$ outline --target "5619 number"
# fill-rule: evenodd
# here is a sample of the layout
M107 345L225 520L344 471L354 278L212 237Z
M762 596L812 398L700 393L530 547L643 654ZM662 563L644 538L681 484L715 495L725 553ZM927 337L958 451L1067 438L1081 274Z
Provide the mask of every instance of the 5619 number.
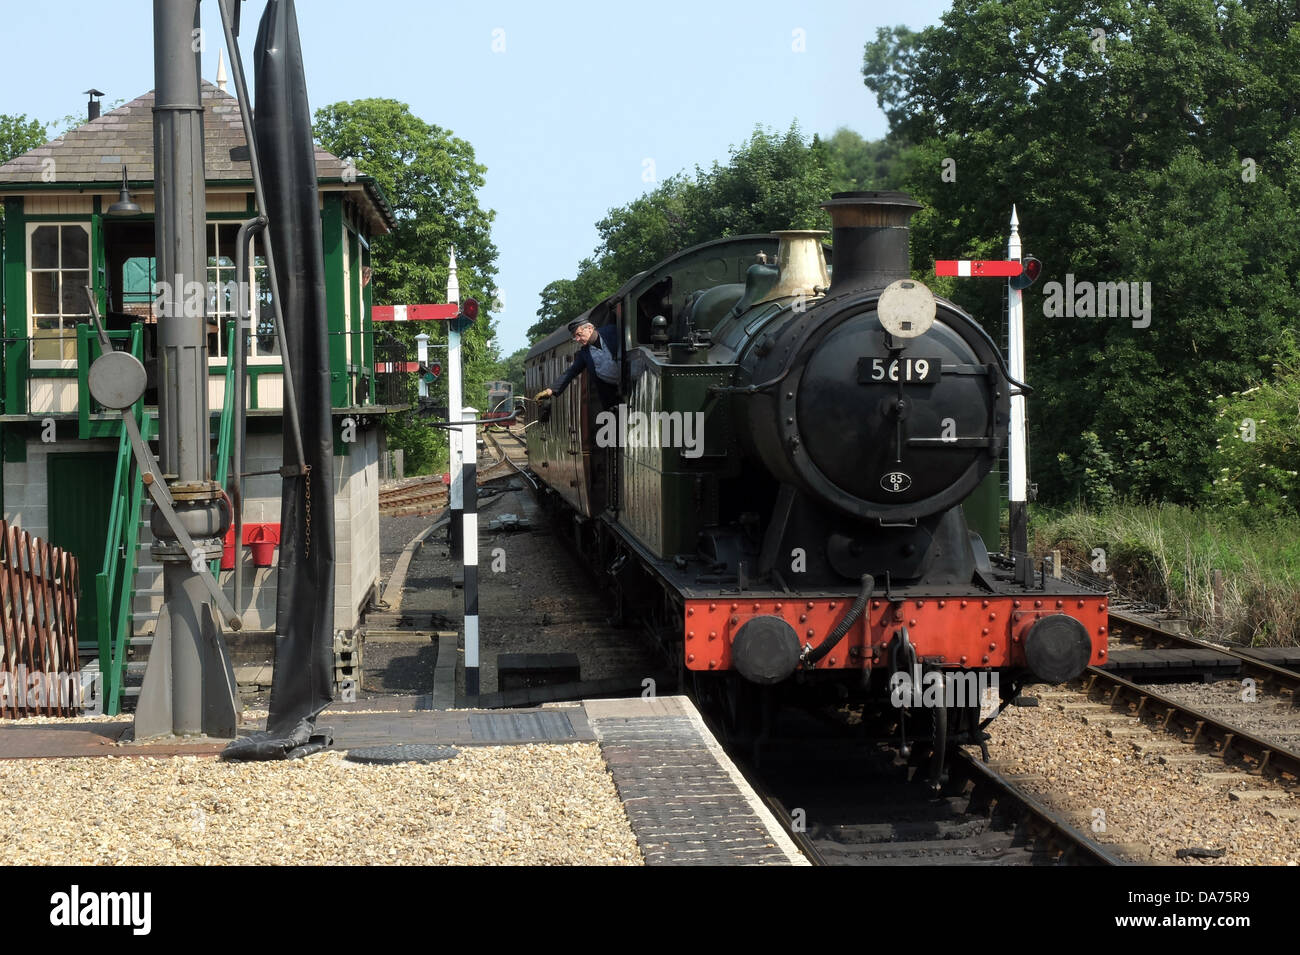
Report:
M908 358L889 360L878 357L868 359L863 357L859 362L859 382L884 382L925 383L935 379L941 366L937 359L921 358Z

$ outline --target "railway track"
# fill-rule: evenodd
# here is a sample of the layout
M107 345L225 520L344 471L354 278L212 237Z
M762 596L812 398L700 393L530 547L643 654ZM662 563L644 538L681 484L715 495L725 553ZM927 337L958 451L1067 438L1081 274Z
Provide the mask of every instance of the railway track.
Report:
M1229 675L1252 679L1257 689L1284 697L1294 706L1300 706L1300 670L1265 658L1269 650L1230 647L1214 644L1160 627L1151 621L1128 614L1112 610L1110 614L1109 631L1112 637L1124 642L1135 644L1143 649L1177 649L1189 651L1188 669L1196 669L1196 658L1217 657L1226 658L1234 664ZM1284 659L1288 654L1284 651L1277 656ZM1115 661L1112 656L1112 666L1107 669L1114 669Z
M1082 679L1082 689L1089 699L1098 700L1152 727L1173 735L1183 743L1231 762L1240 763L1253 774L1276 779L1288 787L1300 782L1300 753L1289 747L1228 722L1220 716L1179 700L1148 685L1140 685L1111 672L1090 666Z
M1127 677L1111 667L1090 667L1081 681L1086 696L1171 735L1192 747L1238 764L1252 773L1290 786L1300 782L1300 693L1300 672L1260 659L1248 649L1217 646L1167 629L1130 614L1111 611L1109 625L1112 642L1124 641L1169 651L1159 663L1176 662L1180 654L1221 656L1238 664L1230 679L1213 685L1219 690L1196 684L1154 686L1138 682L1139 674L1159 674L1160 668L1127 669Z
M448 506L449 492L440 475L427 475L381 489L379 497L380 514L387 516L431 514ZM492 459L478 470L477 482L480 487L509 473L522 472L526 459L526 445L521 435L512 429L501 431L483 429L484 444Z
M908 777L910 769L885 751L867 752L850 745L835 759L812 761L806 748L798 759L751 773L752 781L805 855L816 865L1123 865L1125 860L1075 828L1069 819L1024 791L973 753L959 751L952 761L950 785L938 796Z

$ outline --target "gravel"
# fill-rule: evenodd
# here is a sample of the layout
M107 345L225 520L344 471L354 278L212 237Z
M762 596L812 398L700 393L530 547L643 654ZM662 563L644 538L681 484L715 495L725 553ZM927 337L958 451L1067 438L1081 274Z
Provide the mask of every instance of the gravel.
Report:
M1124 846L1123 852L1139 861L1179 865L1233 864L1242 865L1300 865L1300 846L1294 814L1300 811L1300 797L1277 784L1242 772L1230 773L1222 760L1206 755L1190 759L1192 747L1178 747L1171 757L1137 751L1130 741L1107 736L1104 718L1085 724L1086 710L1065 711L1061 702L1082 703L1083 695L1060 689L1032 692L1040 698L1039 707L1010 707L991 726L990 753L1004 775L1039 777L1017 781L1017 785L1041 796L1045 802L1070 814L1078 826L1099 842ZM1189 847L1225 848L1223 859L1177 861L1176 850ZM1149 743L1174 739L1154 732L1131 738ZM1127 719L1123 727L1141 729L1137 719ZM1231 792L1246 792L1246 797L1233 798ZM1104 831L1097 831L1094 822L1104 824Z
M644 861L598 747L595 743L464 748L458 758L428 765L371 766L347 762L335 750L294 762L232 763L200 757L41 759L0 760L0 864L84 865L409 864L639 865Z

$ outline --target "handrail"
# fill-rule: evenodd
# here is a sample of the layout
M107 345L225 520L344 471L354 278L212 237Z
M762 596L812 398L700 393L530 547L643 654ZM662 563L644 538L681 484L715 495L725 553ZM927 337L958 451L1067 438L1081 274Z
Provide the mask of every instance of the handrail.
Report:
M102 569L95 576L95 599L98 649L105 713L114 715L120 712L124 670L131 632L130 615L137 564L143 485L139 471L136 467L126 429L119 423L120 437ZM152 437L153 418L144 412L143 395L127 412L135 415L145 441ZM129 333L129 352L139 359L143 353L143 325L134 322ZM89 365L89 355L79 352L79 365ZM79 333L79 345L84 341L88 347L91 339ZM88 401L83 397L81 407L88 407Z
M77 389L78 438L82 440L97 437L109 437L117 434L121 426L119 421L92 421L91 415L106 410L94 402L89 390L89 367L102 352L100 341L90 325L82 323L76 326L77 338L77 363L76 367ZM129 330L112 330L107 332L110 341L125 340L129 342L129 347L137 358L143 358L142 340L143 328L142 323L132 323Z
M227 361L222 408L218 428L218 442L216 466L214 479L224 492L227 489L235 420L235 394L236 362ZM227 355L233 355L234 351L238 322L229 325ZM220 557L209 562L210 570L215 578L220 582Z

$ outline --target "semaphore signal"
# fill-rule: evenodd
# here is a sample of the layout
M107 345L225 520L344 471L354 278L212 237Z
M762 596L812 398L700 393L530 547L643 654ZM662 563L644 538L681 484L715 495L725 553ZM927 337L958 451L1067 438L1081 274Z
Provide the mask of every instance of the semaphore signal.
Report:
M1014 277L1022 275L1023 265L1019 259L1010 260L936 260L935 265L935 275L942 277Z

